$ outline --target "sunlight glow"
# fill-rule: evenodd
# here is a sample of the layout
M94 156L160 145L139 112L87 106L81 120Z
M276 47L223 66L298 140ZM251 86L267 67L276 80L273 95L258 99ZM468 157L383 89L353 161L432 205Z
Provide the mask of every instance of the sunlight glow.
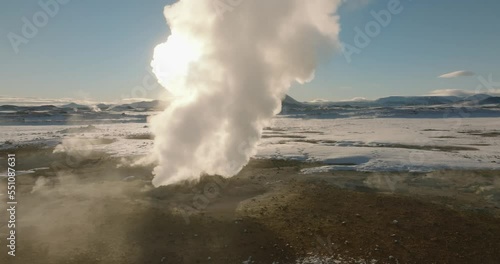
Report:
M187 36L173 32L168 38L166 42L157 46L154 51L154 57L151 63L152 68L160 83L164 87L175 96L183 96L188 92L186 89L186 80L193 62L195 62L200 58L202 51L201 45L195 40Z

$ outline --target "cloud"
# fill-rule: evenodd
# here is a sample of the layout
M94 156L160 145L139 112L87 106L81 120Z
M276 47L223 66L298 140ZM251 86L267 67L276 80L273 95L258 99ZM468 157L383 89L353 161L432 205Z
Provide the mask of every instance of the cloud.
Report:
M333 101L325 99L320 98L316 98L318 99L314 99L307 102L312 103L328 103Z
M453 89L441 89L439 90L435 90L430 92L428 95L433 96L453 96L464 97L471 96L477 94L478 94L478 92L469 90ZM500 95L500 89L496 89L498 90L493 90L485 94L493 95L491 96L496 96Z
M28 97L24 97L4 96L0 95L0 105L15 105L19 106L42 105L62 105L72 103L72 102L80 104L94 104L95 102L88 100L79 100L75 98L60 98L54 99L50 98Z
M472 95L475 93L472 91L463 90L457 89L442 89L438 90L435 90L430 92L428 95L435 96L456 96L463 97Z
M357 102L370 101L370 100L364 97L353 97L355 98L340 100L343 102Z
M463 70L461 71L457 71L444 74L438 77L441 78L451 78L464 77L475 76L475 73L471 71L467 71Z
M362 102L371 101L371 100L364 97L356 97L349 99L335 100L331 100L320 98L315 99L307 102L311 103L323 103L340 102Z

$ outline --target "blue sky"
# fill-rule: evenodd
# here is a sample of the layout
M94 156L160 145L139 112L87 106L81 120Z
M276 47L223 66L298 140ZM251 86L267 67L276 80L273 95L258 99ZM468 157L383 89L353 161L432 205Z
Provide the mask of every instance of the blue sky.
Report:
M154 47L165 40L169 31L162 14L163 7L172 1L163 0L131 1L108 0L68 1L53 17L49 17L47 25L39 28L35 36L19 46L19 53L15 53L8 37L10 32L20 35L24 16L31 20L34 14L42 10L37 0L3 1L0 13L0 95L21 97L70 98L108 101L134 96L155 98L157 90L133 94L134 87L144 87L143 78L149 78L148 69ZM314 81L304 85L294 85L289 93L300 100L324 99L339 100L362 97L371 99L391 95L424 95L434 90L451 89L473 90L480 84L478 76L490 76L500 83L500 2L493 0L442 0L438 1L410 0L401 0L402 12L393 15L389 24L381 30L359 54L353 54L349 63L341 53L328 59L319 67ZM340 36L342 42L353 45L357 27L363 30L368 23L374 20L371 11L387 10L388 0L354 0L354 4L345 5L340 11L342 30ZM442 74L461 70L473 71L476 76L453 78L437 78Z

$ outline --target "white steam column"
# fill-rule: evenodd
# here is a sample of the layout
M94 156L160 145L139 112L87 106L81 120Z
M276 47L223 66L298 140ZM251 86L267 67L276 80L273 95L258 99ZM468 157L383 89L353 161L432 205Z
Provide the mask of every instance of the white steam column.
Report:
M164 14L171 31L167 41L156 47L151 65L160 83L176 97L165 111L151 119L151 127L155 137L153 158L158 162L153 182L155 186L166 185L185 180L197 180L202 173L215 174L230 177L238 173L254 154L264 126L281 109L280 101L294 80L302 84L312 79L319 59L330 55L339 48L338 37L339 29L338 18L335 14L342 0L251 0L229 1L232 6L211 0L181 0L165 9Z

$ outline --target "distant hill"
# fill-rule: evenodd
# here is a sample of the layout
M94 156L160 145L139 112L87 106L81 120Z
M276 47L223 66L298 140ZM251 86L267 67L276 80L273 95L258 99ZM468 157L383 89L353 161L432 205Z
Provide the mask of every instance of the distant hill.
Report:
M452 96L394 96L382 98L375 100L356 100L336 102L332 101L318 100L307 102L301 102L287 95L282 100L281 115L298 116L304 116L312 118L348 118L352 117L373 118L390 118L394 117L403 118L442 118L449 113L455 113L458 108L470 114L470 117L500 117L500 97L493 97L479 94L471 96L458 97ZM10 104L0 105L0 125L50 125L73 124L126 123L146 123L149 116L154 112L162 111L168 105L168 101L141 101L122 104L70 103L63 105L32 105L14 105Z
M302 107L320 107L349 106L408 106L431 105L438 105L451 104L465 100L463 98L455 96L393 96L381 98L373 101L366 100L360 101L342 101L338 102L324 101L319 100L311 102L299 102L291 97L287 95L283 100L283 107L293 108ZM470 100L476 100L483 97L471 97Z
M485 94L476 94L474 95L465 97L453 96L393 96L385 97L374 100L346 101L333 101L317 100L309 102L301 102L287 95L282 99L282 112L299 111L308 111L313 110L319 112L323 110L341 107L350 108L379 107L422 106L462 104L473 105L500 104L500 97L496 97ZM50 105L31 106L0 105L0 111L40 111L91 112L101 111L120 112L125 112L129 111L136 112L162 111L168 103L167 101L153 100L151 101L144 101L122 104L105 104L89 105L73 103L58 106Z
M68 103L70 104L63 105L58 108L66 108L82 110L90 110L90 107L87 105L78 104L74 103Z
M500 104L500 97L490 97L480 101L479 104L483 105L490 104Z
M385 106L403 106L408 105L406 106L425 105L437 105L454 103L460 101L461 99L460 97L452 96L407 96L409 97L401 96L391 96L389 97L381 98L374 101L374 103Z
M477 94L464 98L464 101L473 101L478 102L489 98L493 96L491 96L486 94Z
M114 111L128 111L132 110L141 111L159 111L163 110L166 103L163 101L158 100L154 100L152 101L143 101L126 104L115 105L110 107L109 110Z
M354 111L366 109L368 115L377 108L385 108L416 107L430 107L434 106L451 107L477 107L481 105L500 105L500 97L495 97L485 94L476 94L471 96L392 96L381 98L376 100L350 101L330 101L318 100L306 102L301 102L287 95L282 101L282 110L280 114L288 115L293 114L305 114L313 116L336 115L341 115L346 111Z
M301 106L304 104L300 102L291 97L292 96L286 95L284 99L282 101L283 106Z

